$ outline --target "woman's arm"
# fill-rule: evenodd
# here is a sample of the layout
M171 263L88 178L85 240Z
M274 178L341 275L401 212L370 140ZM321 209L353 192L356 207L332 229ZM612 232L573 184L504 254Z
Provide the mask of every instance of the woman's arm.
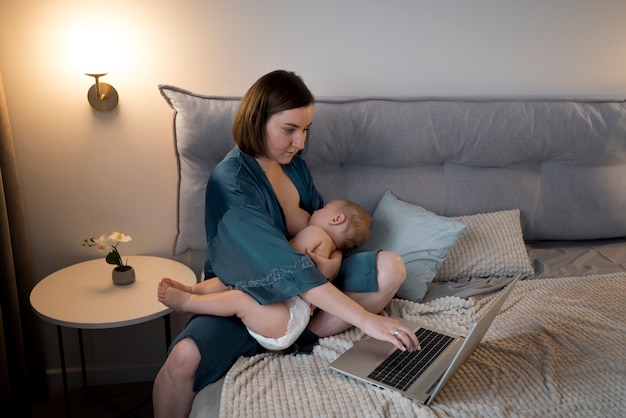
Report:
M401 350L405 350L414 351L419 349L419 342L411 329L403 325L399 321L395 319L374 314L367 311L356 302L343 293L331 283L318 286L304 292L300 295L305 301L359 328L366 334L379 340L386 341L391 343Z

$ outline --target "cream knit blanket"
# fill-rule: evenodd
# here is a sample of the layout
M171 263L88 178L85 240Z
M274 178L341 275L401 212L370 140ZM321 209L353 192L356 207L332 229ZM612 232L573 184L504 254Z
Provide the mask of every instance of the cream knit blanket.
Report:
M398 394L350 379L330 369L328 364L362 337L360 331L353 328L337 336L322 339L311 356L264 354L238 360L226 377L223 388L220 413L222 417L539 417L616 417L626 415L626 273L593 276L522 281L517 284L481 344L442 390L429 408ZM395 299L388 306L385 313L418 320L445 330L466 333L479 313L495 294L464 299L445 297L421 304Z

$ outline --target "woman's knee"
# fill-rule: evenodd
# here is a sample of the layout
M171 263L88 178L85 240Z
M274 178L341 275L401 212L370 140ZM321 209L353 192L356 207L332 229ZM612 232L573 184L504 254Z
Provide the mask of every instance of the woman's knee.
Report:
M389 251L380 251L377 256L377 264L379 287L390 289L398 289L399 287L404 281L406 277L406 270L405 265L401 257L397 253Z
M171 376L176 376L184 378L194 377L200 362L201 356L200 352L195 342L189 338L184 338L175 345L169 354L165 362Z

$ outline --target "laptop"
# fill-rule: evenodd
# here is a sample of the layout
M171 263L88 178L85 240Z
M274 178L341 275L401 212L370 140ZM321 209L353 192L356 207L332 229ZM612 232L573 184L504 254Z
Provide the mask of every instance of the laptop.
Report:
M331 363L331 368L356 379L384 388L396 391L407 397L428 405L479 344L521 275L517 275L506 287L497 298L493 300L480 317L473 325L469 333L464 337L421 326L417 323L398 318L403 324L413 329L420 342L421 350L412 353L404 352L387 342L380 341L367 336L361 340Z

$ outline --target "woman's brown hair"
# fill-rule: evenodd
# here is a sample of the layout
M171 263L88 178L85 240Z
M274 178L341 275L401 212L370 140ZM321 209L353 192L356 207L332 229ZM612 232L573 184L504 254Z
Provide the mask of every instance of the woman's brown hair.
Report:
M276 70L263 76L254 83L243 97L234 119L232 130L233 139L238 147L245 153L253 157L265 156L266 148L266 125L271 116L282 111L308 106L314 104L314 97L300 77L294 73L283 70Z

